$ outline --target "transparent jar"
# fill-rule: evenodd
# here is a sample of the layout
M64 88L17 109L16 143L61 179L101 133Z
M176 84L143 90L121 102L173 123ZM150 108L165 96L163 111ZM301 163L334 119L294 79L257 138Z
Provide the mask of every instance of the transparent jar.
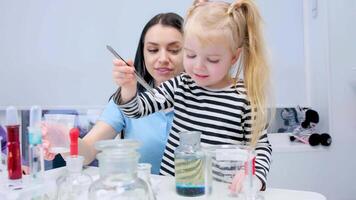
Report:
M92 178L88 175L82 172L84 157L82 156L68 156L66 159L66 165L67 173L57 179L56 184L57 182L57 200L71 200L73 199L84 200L88 199L88 194L89 188L92 183Z
M241 199L248 199L247 197L253 196L257 191L255 190L256 186L255 181L258 178L254 175L255 169L254 170L255 155L256 157L255 151L251 150L248 146L236 145L215 145L211 146L203 147L206 154L206 187L208 188L206 196L210 199L217 199L222 197L237 196Z
M97 142L95 146L97 150L102 151L97 156L99 163L100 178L91 185L89 191L89 199L94 200L106 200L110 199L131 200L149 200L149 196L148 187L145 181L137 177L137 168L139 156L137 152L139 145L138 141L132 140L124 139L122 140L105 140Z
M193 131L180 132L180 144L176 149L174 153L175 157L175 171L176 191L179 195L191 197L204 195L206 190L205 189L205 154L201 149L200 142L200 138L201 132Z

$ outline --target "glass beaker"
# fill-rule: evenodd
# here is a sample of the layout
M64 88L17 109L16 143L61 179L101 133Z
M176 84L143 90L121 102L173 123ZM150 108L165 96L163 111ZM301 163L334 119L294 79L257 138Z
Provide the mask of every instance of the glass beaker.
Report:
M148 187L145 181L137 177L137 169L139 154L137 151L139 144L136 140L122 139L124 140L105 140L94 143L97 150L102 151L97 156L99 163L100 178L91 185L89 191L89 199L95 200L100 199L104 200L108 199L133 200L149 200L148 191Z
M64 153L69 152L70 140L69 134L70 130L74 127L76 115L60 114L45 114L44 116L48 131L47 136L47 138L50 142L51 146L49 150L51 152L56 154L59 153Z
M180 132L180 140L179 145L176 149L174 154L175 156L175 171L176 191L179 195L192 197L196 196L200 196L205 194L205 171L204 173L205 165L205 155L200 146L200 138L201 132L193 131Z
M234 189L231 189L231 184L238 179L242 179L244 183L241 184L243 188L246 182L253 179L249 178L252 174L247 172L252 172L252 170L248 171L248 168L252 168L252 159L254 162L255 152L247 146L237 145L216 145L212 146L203 147L206 154L206 182L208 190L207 195L209 197L213 200L222 196L238 196L242 191L234 191ZM247 191L246 189L243 191Z

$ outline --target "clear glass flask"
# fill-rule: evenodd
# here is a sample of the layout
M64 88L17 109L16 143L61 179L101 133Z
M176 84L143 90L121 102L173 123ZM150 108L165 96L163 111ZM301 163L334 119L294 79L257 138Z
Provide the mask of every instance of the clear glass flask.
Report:
M63 176L59 177L56 182L57 184L57 200L70 200L74 199L81 200L88 200L88 194L89 188L92 183L92 178L88 175L82 172L84 157L80 156L68 156L66 159L66 163L67 173Z
M91 185L89 191L89 199L94 200L106 200L110 199L131 200L149 200L149 196L148 187L145 181L141 179L137 176L137 168L139 156L137 150L139 146L138 142L134 140L122 139L124 140L105 140L97 142L95 146L97 150L102 151L97 156L99 163L100 178Z
M204 195L206 191L205 188L205 154L201 149L200 142L200 138L201 132L193 131L189 131L185 132L180 132L180 144L176 149L174 154L175 156L175 173L176 187L176 191L179 195L191 197Z

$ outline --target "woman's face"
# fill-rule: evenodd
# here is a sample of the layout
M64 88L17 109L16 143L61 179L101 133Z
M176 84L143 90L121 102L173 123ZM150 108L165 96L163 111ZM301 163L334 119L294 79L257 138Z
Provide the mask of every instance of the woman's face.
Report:
M183 38L182 34L176 29L172 27L166 26L162 26L160 23L151 27L147 32L145 36L144 45L144 56L146 68L155 81L155 86L156 86L165 81L168 80L182 72L183 70L182 44Z

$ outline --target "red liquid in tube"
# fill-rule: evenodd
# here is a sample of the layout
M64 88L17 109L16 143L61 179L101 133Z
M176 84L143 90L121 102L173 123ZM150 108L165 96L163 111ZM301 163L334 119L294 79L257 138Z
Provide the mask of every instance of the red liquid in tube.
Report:
M7 131L7 135L8 143L7 141L8 153L7 160L8 174L8 178L11 180L15 180L20 179L22 178L21 161L20 144L19 135L19 125L8 125L7 127L6 125Z

